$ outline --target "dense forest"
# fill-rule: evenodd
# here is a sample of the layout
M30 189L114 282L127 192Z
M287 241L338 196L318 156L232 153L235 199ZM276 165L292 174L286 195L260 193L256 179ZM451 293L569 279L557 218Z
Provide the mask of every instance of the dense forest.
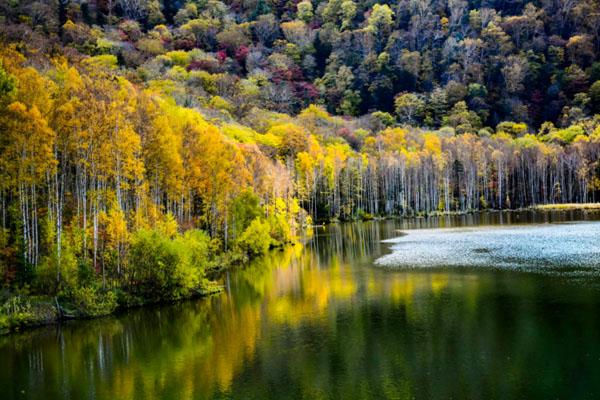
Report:
M32 316L31 304L13 293L44 295L60 299L85 316L110 312L116 305L187 297L207 290L206 270L263 254L270 248L294 242L311 222L525 207L538 204L595 201L600 190L600 8L598 0L484 1L401 0L393 3L345 0L276 2L271 0L220 1L216 0L80 0L26 1L9 0L0 3L0 273L3 287L0 325L18 324Z

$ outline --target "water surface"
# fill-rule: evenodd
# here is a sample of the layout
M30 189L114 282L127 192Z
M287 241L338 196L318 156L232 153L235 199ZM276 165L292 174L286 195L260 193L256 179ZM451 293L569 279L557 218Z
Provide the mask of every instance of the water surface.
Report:
M596 398L600 397L600 278L595 276L599 226L593 213L511 214L473 215L449 218L345 224L322 228L306 246L289 249L220 277L227 290L222 295L168 306L131 310L116 316L89 321L81 321L0 337L0 399L265 399L544 398ZM585 280L579 274L562 274L560 270L585 272ZM534 273L545 267L550 273ZM388 261L400 252L394 263Z
M386 240L391 246L392 252L375 260L375 264L392 268L410 268L489 267L497 269L512 269L532 272L549 273L576 276L596 277L600 271L600 222L564 222L556 223L473 227L411 230L400 232L401 236Z

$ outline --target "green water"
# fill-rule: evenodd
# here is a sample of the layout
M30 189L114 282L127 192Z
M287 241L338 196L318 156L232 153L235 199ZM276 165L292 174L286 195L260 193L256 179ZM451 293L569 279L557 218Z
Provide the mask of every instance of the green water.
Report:
M216 398L257 399L355 399L542 398L600 398L600 279L595 276L596 265L577 265L585 274L562 274L555 264L551 271L514 269L502 266L453 266L411 267L376 266L374 261L395 251L410 251L410 241L394 245L380 241L401 235L418 235L411 229L519 223L540 241L540 235L554 236L553 226L564 232L571 224L536 225L532 223L598 219L593 214L497 214L401 222L357 223L321 228L307 245L280 252L248 267L225 274L220 278L227 289L223 295L166 306L131 310L112 317L76 322L0 337L0 399L193 399ZM597 244L587 235L577 248L578 255L600 252L600 235ZM599 230L599 222L577 223L579 231ZM431 245L436 248L436 237L449 238L435 230ZM561 241L549 242L555 254Z

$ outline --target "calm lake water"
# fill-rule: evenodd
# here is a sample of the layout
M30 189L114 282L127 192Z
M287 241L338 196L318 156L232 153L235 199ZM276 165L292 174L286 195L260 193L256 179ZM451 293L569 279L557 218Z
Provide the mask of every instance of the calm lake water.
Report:
M307 246L290 249L220 277L227 290L219 296L166 306L133 310L111 317L88 321L81 321L0 337L0 399L330 399L567 398L600 398L600 225L597 214L575 213L493 214L446 218L343 224L319 229Z

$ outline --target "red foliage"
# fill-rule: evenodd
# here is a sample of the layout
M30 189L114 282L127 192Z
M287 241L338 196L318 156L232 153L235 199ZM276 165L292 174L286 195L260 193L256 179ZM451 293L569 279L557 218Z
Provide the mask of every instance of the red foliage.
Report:
M221 50L217 51L216 55L219 61L219 62L223 63L226 59L227 58L227 54L225 50Z
M304 81L295 83L295 88L297 96L311 101L319 96L319 91L316 86L309 82Z
M301 81L304 79L302 71L300 67L294 65L288 69L276 68L270 68L270 73L271 71L273 81L276 83L283 81Z
M197 70L203 70L207 71L211 73L215 73L220 71L220 66L216 61L212 60L195 60L190 63L187 68L188 71Z
M301 68L299 66L295 65L294 65L289 69L291 74L291 79L295 81L300 81L304 79L303 73Z
M248 55L249 53L249 49L247 46L241 45L240 47L236 49L235 54L235 58L239 63L243 63Z
M291 80L291 73L290 71L286 69L274 68L270 68L270 71L272 75L272 79L275 84L279 83L282 81L287 81Z
M342 127L336 132L337 136L341 137L346 140L346 141L352 148L356 150L360 149L361 145L361 140L352 132L347 128L346 127Z

